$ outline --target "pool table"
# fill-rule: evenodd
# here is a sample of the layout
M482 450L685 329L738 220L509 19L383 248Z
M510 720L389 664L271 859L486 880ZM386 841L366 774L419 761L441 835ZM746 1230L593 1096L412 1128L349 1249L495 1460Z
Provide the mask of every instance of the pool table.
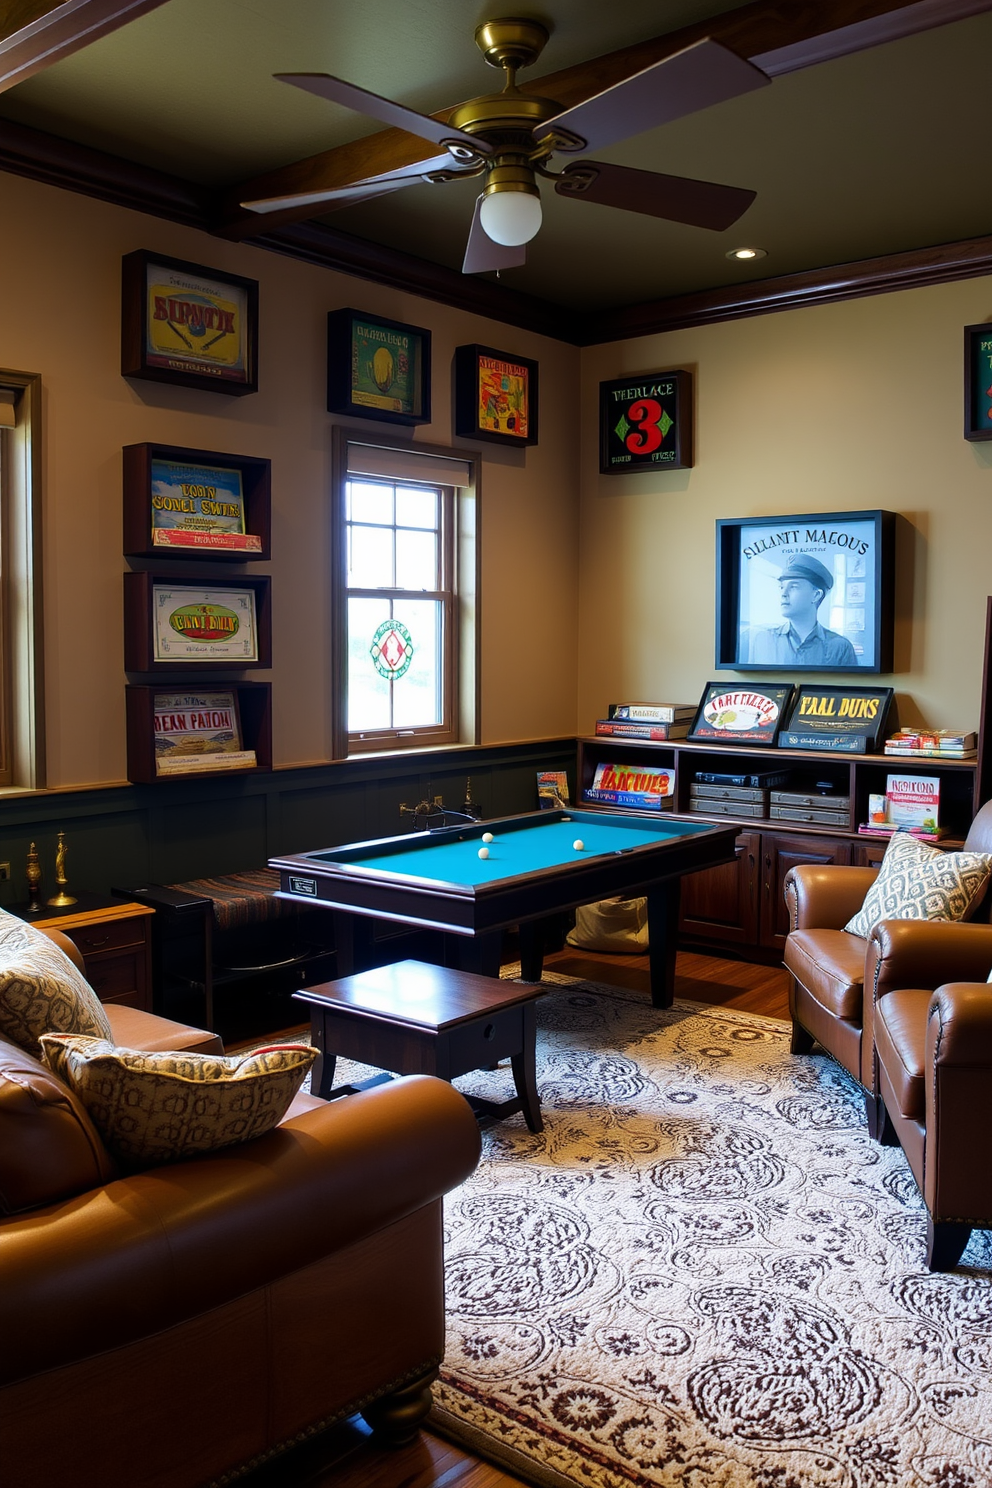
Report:
M540 981L543 952L542 921L559 912L609 896L647 896L652 1000L657 1007L672 1005L680 882L683 874L733 861L738 828L647 815L556 809L273 858L268 865L280 873L280 896L327 905L340 912L334 919L339 978L354 971L350 931L355 916L375 917L446 932L445 960L463 970L498 976L502 930L515 924L520 928L523 979ZM492 843L483 843L483 833L492 833Z

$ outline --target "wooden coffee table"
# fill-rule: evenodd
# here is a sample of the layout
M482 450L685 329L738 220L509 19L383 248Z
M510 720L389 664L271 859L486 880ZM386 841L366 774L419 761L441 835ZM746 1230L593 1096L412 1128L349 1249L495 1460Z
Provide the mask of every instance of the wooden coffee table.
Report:
M311 1088L323 1099L334 1098L333 1079L337 1057L344 1057L398 1074L426 1073L450 1081L475 1069L488 1068L509 1057L517 1098L499 1103L468 1096L477 1114L501 1119L521 1110L532 1133L543 1129L535 1071L535 1002L542 988L411 960L407 960L298 991L294 998L310 1005L312 1040L319 1053Z

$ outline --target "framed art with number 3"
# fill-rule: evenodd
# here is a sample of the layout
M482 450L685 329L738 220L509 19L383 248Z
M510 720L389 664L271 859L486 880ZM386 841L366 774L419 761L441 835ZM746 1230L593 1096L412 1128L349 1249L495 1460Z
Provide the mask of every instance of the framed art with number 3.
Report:
M651 469L683 469L692 467L692 376L687 370L654 373L600 382L600 473L636 472Z

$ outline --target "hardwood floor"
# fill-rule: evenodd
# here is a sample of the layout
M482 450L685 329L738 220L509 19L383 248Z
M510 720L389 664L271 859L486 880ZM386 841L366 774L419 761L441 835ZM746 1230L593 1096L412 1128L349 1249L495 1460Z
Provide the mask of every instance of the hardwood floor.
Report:
M246 1488L526 1488L522 1481L426 1430L408 1448L392 1449L377 1445L361 1418L355 1417L238 1481ZM788 979L784 969L692 953L678 953L676 997L712 1005L730 1007L769 1017L788 1018ZM575 950L567 947L546 957L547 968L563 974L648 992L648 954L623 956Z

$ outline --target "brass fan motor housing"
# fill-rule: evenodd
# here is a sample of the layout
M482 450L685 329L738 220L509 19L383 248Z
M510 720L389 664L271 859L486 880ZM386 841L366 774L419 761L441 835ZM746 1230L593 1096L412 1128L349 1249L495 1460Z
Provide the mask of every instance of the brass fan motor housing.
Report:
M521 18L502 18L481 24L475 31L475 41L488 63L497 68L507 68L514 70L532 65L537 60L549 38L550 33L546 27L536 20Z
M470 134L486 135L490 130L498 133L521 131L529 135L533 128L561 112L561 105L551 100L513 90L472 99L452 110L448 121L454 127ZM531 137L528 144L534 145Z

